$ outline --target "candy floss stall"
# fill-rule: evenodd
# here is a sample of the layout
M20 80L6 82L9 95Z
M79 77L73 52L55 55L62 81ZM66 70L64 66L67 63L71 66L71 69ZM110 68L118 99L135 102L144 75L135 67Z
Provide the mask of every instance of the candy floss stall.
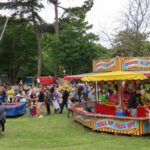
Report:
M119 86L118 93L118 98L119 100L118 105L116 105L109 103L104 103L97 101L93 102L89 102L89 101L76 104L73 107L74 115L74 119L78 122L79 122L84 126L86 126L90 128L94 131L106 132L110 132L116 134L142 135L146 134L150 134L150 117L147 113L146 109L150 109L150 107L149 103L145 103L144 106L138 106L137 111L137 116L133 117L130 114L127 110L123 110L123 112L119 112L119 106L123 108L125 104L123 102L123 96L121 92L121 85L122 81L129 80L127 81L134 80L147 80L149 76L150 75L148 70L150 70L150 59L146 58L115 58L117 59L113 59L105 61L100 60L95 63L97 68L93 68L98 72L98 68L101 73L103 71L104 73L86 76L81 79L83 81L89 81L96 82L96 86L98 82L107 81L113 81L113 80L117 81ZM109 72L106 72L105 68L109 70ZM95 93L97 93L96 96L98 100L98 92ZM133 71L131 67L134 67ZM95 89L98 91L97 88ZM113 71L116 70L118 71Z

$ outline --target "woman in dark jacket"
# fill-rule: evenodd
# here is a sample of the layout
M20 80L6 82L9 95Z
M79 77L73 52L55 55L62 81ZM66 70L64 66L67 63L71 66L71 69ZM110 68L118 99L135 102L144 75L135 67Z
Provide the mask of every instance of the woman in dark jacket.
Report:
M137 114L137 106L139 105L143 105L142 101L141 100L140 90L136 89L138 90L132 89L131 96L128 103L128 109L130 109L131 116L134 116L134 118Z

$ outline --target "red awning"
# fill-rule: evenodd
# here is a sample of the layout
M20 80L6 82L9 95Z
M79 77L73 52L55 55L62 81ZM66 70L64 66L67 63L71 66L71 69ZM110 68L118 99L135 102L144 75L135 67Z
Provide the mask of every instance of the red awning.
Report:
M150 74L144 74L145 76L150 77Z
M54 77L50 76L40 76L42 77L38 77L40 81L40 84L53 84L54 82Z
M88 75L97 74L102 74L100 73L83 73L85 74L72 75L70 75L64 76L64 80L79 80L83 77Z
M80 75L71 75L67 76L64 76L64 80L79 80L84 76Z
M150 77L150 71L134 71L132 72L141 73L145 75L145 76Z

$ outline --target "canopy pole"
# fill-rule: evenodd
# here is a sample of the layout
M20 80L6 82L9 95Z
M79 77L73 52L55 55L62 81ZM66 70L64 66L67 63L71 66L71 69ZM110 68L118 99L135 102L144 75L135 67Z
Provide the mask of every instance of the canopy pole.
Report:
M8 16L6 19L6 21L3 28L0 38L0 42L2 38L5 31L5 29L7 25L9 18Z
M98 101L98 82L96 80L96 101Z
M119 80L118 85L120 88L118 88L118 98L119 102L118 102L121 107L122 103L122 81L120 81Z

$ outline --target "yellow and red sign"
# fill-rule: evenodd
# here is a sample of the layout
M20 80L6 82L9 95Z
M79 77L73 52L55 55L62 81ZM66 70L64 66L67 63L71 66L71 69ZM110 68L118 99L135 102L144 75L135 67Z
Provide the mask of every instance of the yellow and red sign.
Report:
M99 72L116 71L150 71L150 57L115 57L117 58L107 59L102 59L94 60L93 63L93 72Z
M104 59L94 60L93 63L93 71L96 72L108 71L112 71L117 69L116 63L116 59L114 58L112 59Z
M133 70L133 71L138 70L138 71L145 70L150 70L150 57L126 57L122 58L119 59L122 59L122 70L126 71Z

